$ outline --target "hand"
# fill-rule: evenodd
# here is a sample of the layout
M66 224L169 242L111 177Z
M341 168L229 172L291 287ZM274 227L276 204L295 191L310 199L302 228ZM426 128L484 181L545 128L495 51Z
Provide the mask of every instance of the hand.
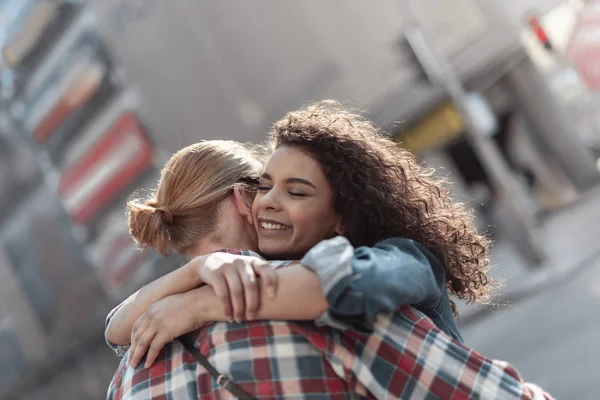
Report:
M225 317L231 322L240 322L244 320L252 320L256 318L260 305L259 286L257 282L257 276L261 277L269 296L274 298L276 291L276 276L272 267L266 262L255 257L237 255L226 253L218 252L192 260L191 263L198 263L198 268L201 279L208 285L212 287L223 308Z
M133 326L131 336L131 346L129 350L129 356L128 365L134 368L137 367L147 351L146 361L144 367L148 368L153 364L160 352L167 343L184 334L198 329L203 325L204 321L200 321L190 309L192 308L186 300L186 294L180 294L167 297L151 305L146 312L137 319Z

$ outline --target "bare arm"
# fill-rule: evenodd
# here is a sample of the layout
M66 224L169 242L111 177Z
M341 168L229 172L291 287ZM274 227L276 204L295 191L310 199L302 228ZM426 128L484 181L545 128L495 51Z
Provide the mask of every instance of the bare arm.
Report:
M130 345L131 332L139 329L146 330L148 326L153 326L155 331L164 331L169 340L199 328L203 323L217 321L229 321L230 319L225 313L221 302L211 286L203 286L183 293L175 294L166 297L149 306L147 310L143 310L142 315L131 327L127 326L114 327L114 331L119 331L123 341L120 345ZM260 305L255 319L284 320L315 320L327 310L328 305L321 287L321 282L318 275L299 264L298 264L276 270L275 274L278 288L274 296L268 295L264 280L259 280L259 289Z
M230 266L235 269L248 271L246 262L259 261L253 257L237 256L215 253L205 257L198 257L176 271L149 284L125 301L115 312L108 322L105 335L107 341L115 345L128 345L131 341L131 335L135 321L151 308L154 303L173 295L179 295L176 299L178 303L185 304L186 309L195 311L204 310L202 321L227 321L232 319L230 307L227 313L223 307L224 297L229 298L229 294L222 296L228 291L222 291L228 285L236 301L244 297L241 286L233 287L236 280L220 281L210 276L224 262L231 261ZM328 307L320 287L320 281L317 275L299 265L286 268L275 274L269 264L261 261L254 269L262 278L260 289L254 287L259 282L251 282L249 274L242 274L241 279L245 288L247 307L253 310L267 312L269 316L262 318L260 312L252 318L289 319L312 319L304 317L309 310L303 309L302 302L312 287L324 304L321 313ZM217 297L212 287L198 288L203 281L214 285L221 293L221 298ZM280 296L275 297L275 281L279 286L279 279L284 279L285 287L281 288ZM293 279L306 280L301 286ZM226 275L233 270L221 270ZM210 293L210 297L205 299L206 293ZM244 319L240 314L238 320ZM212 315L219 317L211 319ZM251 296L259 297L254 300ZM275 304L280 300L282 304ZM316 297L312 293L311 298ZM235 277L239 277L236 272Z
M205 322L230 320L213 288L209 285L186 292L166 297L154 304L134 323L132 336L133 342L129 351L129 366L136 367L147 352L145 367L151 366L165 344L184 334L200 328ZM321 282L317 274L298 264L276 270L277 290L274 296L267 293L265 280L261 279L259 292L260 304L256 315L256 319L285 320L315 320L329 308L321 287Z
M320 279L317 274L299 264L275 270L277 281L277 291L274 297L268 295L262 280L260 281L261 287L259 291L260 295L260 306L256 319L281 320L315 320L327 310L328 304L323 292ZM190 307L198 321L227 321L217 297L212 287L206 286L178 295L187 298L186 302Z
M154 303L168 296L183 293L199 287L203 283L198 272L190 262L180 268L148 284L125 300L119 307L110 320L105 332L105 337L108 342L118 345L130 345L132 328L135 321Z

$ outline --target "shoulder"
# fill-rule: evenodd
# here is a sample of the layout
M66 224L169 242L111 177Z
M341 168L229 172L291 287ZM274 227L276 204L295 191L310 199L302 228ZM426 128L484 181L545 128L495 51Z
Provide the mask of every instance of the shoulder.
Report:
M194 398L198 393L187 393L193 387L189 385L183 385L179 388L167 388L172 385L164 385L164 382L175 380L190 382L195 382L199 380L205 380L208 385L211 377L207 374L202 374L197 370L196 361L193 355L187 351L181 342L175 340L167 344L151 368L144 368L143 364L135 368L128 367L128 355L122 359L108 389L108 399L121 399L138 400L153 398L158 395L180 395L182 390L186 391L185 395L194 395L188 398Z
M438 258L426 247L420 243L412 239L397 237L385 239L376 244L376 247L381 248L393 248L397 252L399 249L400 253L407 255L417 260L430 265L435 271L443 273L444 271L443 266Z

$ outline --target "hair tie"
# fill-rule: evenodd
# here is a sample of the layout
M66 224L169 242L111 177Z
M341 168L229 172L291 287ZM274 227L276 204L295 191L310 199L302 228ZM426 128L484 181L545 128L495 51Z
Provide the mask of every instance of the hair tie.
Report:
M162 213L162 215L164 218L164 222L167 224L172 224L174 220L174 219L172 212L166 207L161 207L163 206L155 208L157 211Z

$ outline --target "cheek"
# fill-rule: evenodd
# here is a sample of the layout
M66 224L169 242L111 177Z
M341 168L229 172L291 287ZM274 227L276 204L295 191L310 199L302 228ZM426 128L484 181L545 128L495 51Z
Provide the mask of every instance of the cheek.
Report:
M299 233L309 232L315 228L318 224L318 217L317 213L316 213L311 210L301 210L295 213L293 221L294 227Z
M257 216L257 214L260 204L261 194L257 193L252 204L251 210L253 219Z
M296 213L296 217L294 223L296 229L299 236L302 236L302 238L310 241L321 240L331 235L335 229L336 224L334 220L335 214L333 210L315 206L315 207L306 208L300 212Z

